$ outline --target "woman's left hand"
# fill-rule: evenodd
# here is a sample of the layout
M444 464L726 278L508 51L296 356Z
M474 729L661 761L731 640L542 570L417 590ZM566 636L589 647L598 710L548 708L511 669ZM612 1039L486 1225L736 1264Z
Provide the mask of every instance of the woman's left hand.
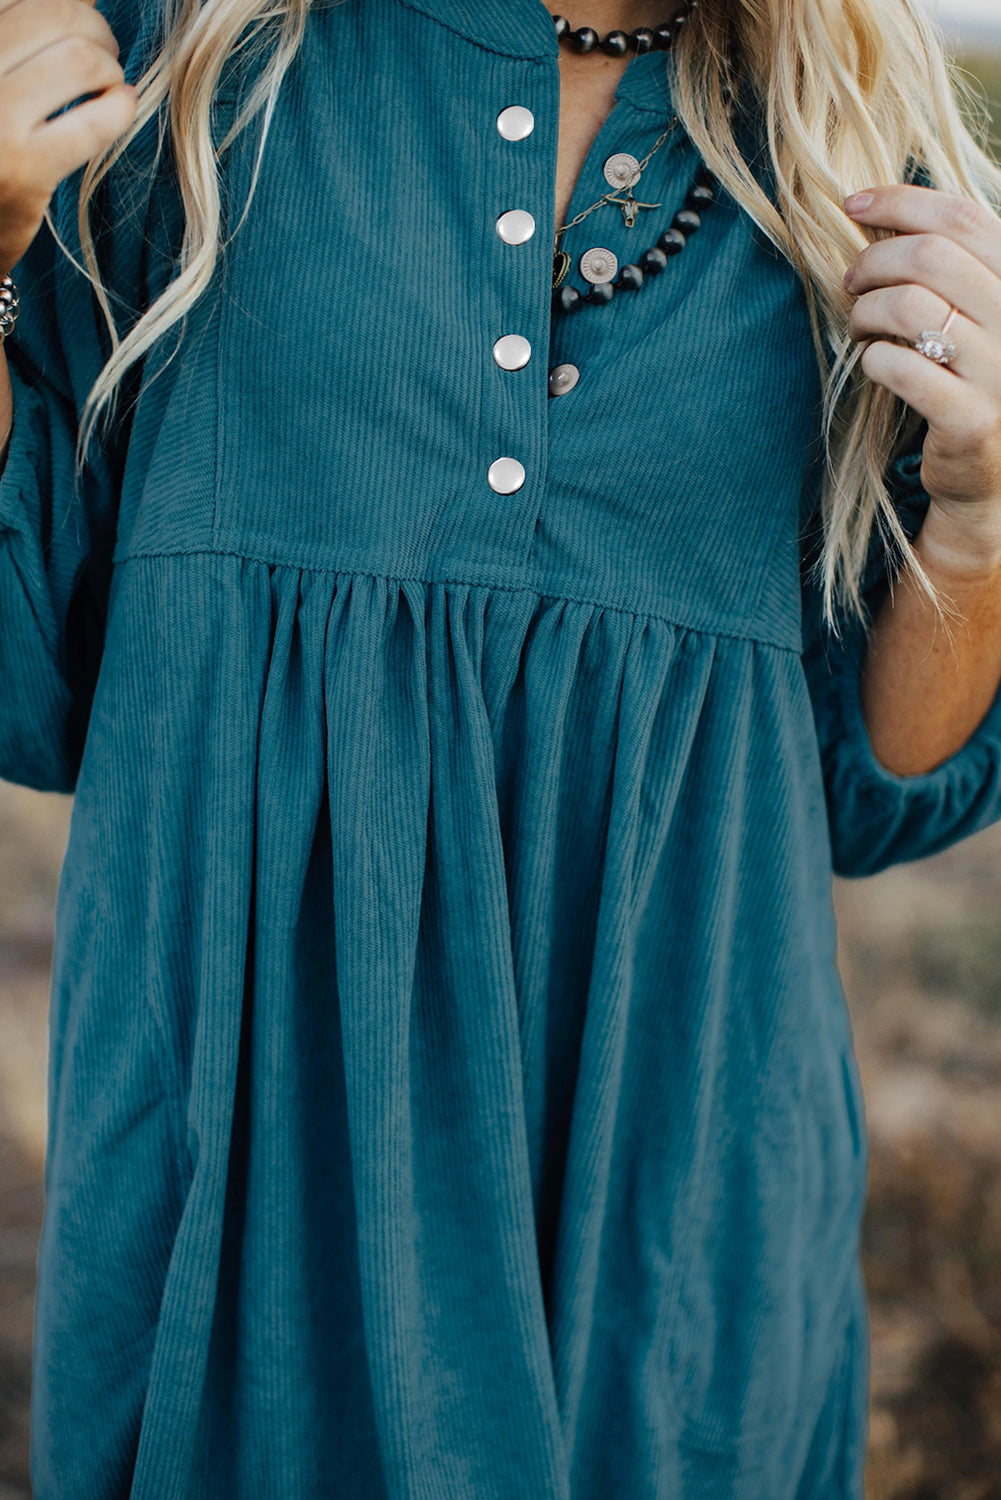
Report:
M897 230L897 234L869 243L850 267L844 283L856 297L847 331L854 340L872 340L861 355L865 375L894 392L929 423L922 456L921 482L932 502L922 530L937 525L959 568L994 568L1001 560L1001 218L971 200L912 184L892 184L872 189L869 205L857 205L858 193L845 201L845 210L857 223ZM922 331L942 329L952 305L958 309L947 332L958 350L948 366L939 364L912 347ZM894 335L908 341L906 346L889 341Z

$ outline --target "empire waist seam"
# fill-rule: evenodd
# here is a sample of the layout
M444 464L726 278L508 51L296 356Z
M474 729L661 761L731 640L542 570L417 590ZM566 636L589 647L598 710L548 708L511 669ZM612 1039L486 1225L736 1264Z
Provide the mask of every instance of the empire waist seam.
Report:
M302 561L288 557L264 556L247 549L219 547L136 548L113 556L115 568L129 562L163 557L200 556L236 557L271 568L289 568L297 571L384 579L391 582L481 588L502 592L534 594L540 598L579 604L598 610L626 614L633 618L657 620L683 631L716 639L742 640L801 655L802 642L783 637L753 623L712 624L666 602L626 602L621 599L576 588L540 571L522 570L522 576L514 580L491 574L486 569L478 573L431 567L416 571L382 567L364 567L333 561Z

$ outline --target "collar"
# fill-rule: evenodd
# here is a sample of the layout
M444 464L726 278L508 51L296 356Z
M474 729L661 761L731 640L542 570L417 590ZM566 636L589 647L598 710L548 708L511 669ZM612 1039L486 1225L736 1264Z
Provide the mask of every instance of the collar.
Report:
M539 59L558 56L559 46L550 12L544 0L402 0L405 4L488 50L516 58Z
M555 7L551 10L544 0L402 0L405 4L439 22L454 32L490 51L515 58L538 60L558 58L560 45L555 34L552 16L559 13ZM668 56L660 51L633 55L616 88L615 97L660 114L671 113L671 96L667 79Z
M624 99L639 108L653 111L667 120L674 112L672 94L670 86L668 54L656 50L633 56L615 91L615 100Z
M550 10L544 0L401 0L408 6L491 52L499 52L506 57L520 57L543 60L560 56L560 44L551 21L558 10ZM638 52L630 61L615 90L615 99L624 99L641 110L649 110L666 118L672 113L667 52Z

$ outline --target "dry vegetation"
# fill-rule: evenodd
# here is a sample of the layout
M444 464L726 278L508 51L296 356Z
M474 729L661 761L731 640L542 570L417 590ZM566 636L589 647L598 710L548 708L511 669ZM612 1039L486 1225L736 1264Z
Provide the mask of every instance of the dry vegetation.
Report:
M67 836L70 799L54 795L41 795L0 781L0 1500L24 1500L28 1496L27 1461L31 1326L36 1252L43 1204L42 1179L45 1133L46 1031L55 887Z
M862 1242L872 1330L872 1398L868 1500L1001 1500L1001 919L1001 824L929 861L887 872L871 881L838 884L842 968L849 996L871 1140L870 1189Z

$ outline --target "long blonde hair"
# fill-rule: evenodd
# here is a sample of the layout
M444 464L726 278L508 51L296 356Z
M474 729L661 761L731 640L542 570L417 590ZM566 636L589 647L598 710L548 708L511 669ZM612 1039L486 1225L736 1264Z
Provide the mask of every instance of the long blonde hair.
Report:
M942 604L910 546L886 485L886 469L914 415L895 394L867 379L860 367L862 347L847 336L851 297L842 284L845 268L878 232L864 230L843 213L843 197L868 185L907 180L917 166L935 186L1001 211L1001 169L991 157L987 113L974 81L953 62L918 0L702 0L672 53L664 54L680 124L723 186L799 273L804 286L823 384L824 472L820 504L824 540L815 565L827 621L835 626L839 603L866 619L860 586L876 524L942 613ZM264 111L245 213L253 194L280 84L300 45L310 7L342 0L164 0L155 54L138 82L139 105L132 127L108 151L88 163L81 179L78 216L83 259L111 333L112 352L85 400L77 452L78 472L98 414L111 400L124 373L174 324L181 321L209 284L224 242L219 173L222 156L252 118ZM177 275L120 339L98 270L88 215L96 186L153 116L159 116L158 162L168 126L185 221ZM749 81L767 135L776 202L763 190L737 146L726 100ZM210 109L225 64L239 52L264 61L224 139L213 142Z

